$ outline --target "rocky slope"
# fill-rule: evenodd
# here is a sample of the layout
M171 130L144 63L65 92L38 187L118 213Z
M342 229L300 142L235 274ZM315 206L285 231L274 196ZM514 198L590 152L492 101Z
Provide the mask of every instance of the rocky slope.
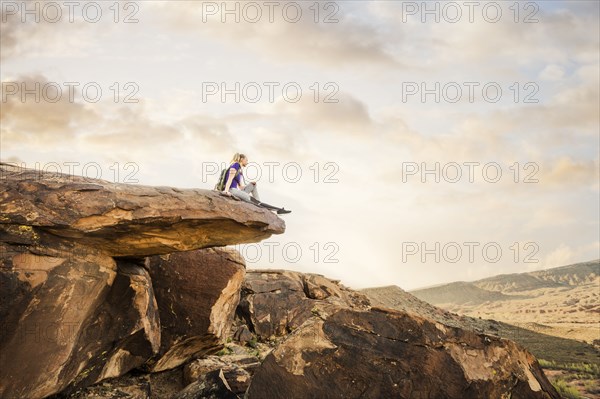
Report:
M338 398L483 398L558 398L533 356L511 341L473 331L450 326L406 312L372 306L367 297L322 276L279 270L248 270L241 291L242 295L230 339L223 350L216 354L192 361L167 373L129 375L78 391L62 398L79 399L90 397L111 398L115 397L214 398Z
M507 341L448 326L408 313L370 306L368 298L362 294L344 288L320 276L305 275L289 272L256 271L248 274L244 287L245 297L240 306L240 314L247 315L247 309L254 309L249 327L260 337L280 335L289 330L287 335L264 360L256 371L247 393L248 398L275 397L338 397L341 391L344 397L397 397L401 398L420 397L440 398L499 397L510 394L514 397L545 397L545 390L552 391L540 370L535 368L533 357ZM279 313L278 317L272 318L282 303L285 309L295 309L295 313ZM307 320L296 328L298 318Z
M558 337L547 334L547 326L534 323L530 323L524 327L520 327L497 320L474 317L453 313L449 311L432 305L418 298L396 286L387 286L364 289L360 291L369 297L373 305L381 306L408 312L450 326L474 331L485 334L513 340L528 349L538 358L562 364L569 363L582 363L595 364L600 363L600 350L593 345L582 341Z
M284 231L284 222L267 210L225 198L205 190L183 190L124 185L67 176L42 174L2 166L1 216L0 321L4 327L0 343L0 396L4 398L118 398L328 398L332 397L463 398L559 398L533 356L512 341L449 325L423 315L373 306L366 296L319 275L276 270L246 271L239 253L221 246L256 241Z

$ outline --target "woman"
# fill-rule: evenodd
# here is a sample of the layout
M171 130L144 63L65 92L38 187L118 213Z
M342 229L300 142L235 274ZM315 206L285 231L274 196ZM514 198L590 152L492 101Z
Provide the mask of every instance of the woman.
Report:
M246 202L249 202L268 209L277 211L278 214L286 214L291 212L291 211L269 205L260 201L259 194L258 194L256 182L252 182L247 185L242 184L243 177L242 167L248 166L248 158L243 154L235 153L231 161L229 168L225 175L225 187L222 193L228 196L233 196Z

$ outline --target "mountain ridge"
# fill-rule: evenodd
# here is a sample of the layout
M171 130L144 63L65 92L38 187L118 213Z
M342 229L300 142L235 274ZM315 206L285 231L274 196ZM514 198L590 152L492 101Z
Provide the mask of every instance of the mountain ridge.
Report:
M494 279L503 278L526 275L530 275L534 276L538 274L546 274L549 272L575 268L581 268L592 265L597 265L596 275L600 275L600 258L591 260L579 262L567 265L554 267L519 273L503 273L482 278L475 280L458 280L456 281L429 285L412 289L408 292L413 292L441 287L452 284L459 283L477 283L494 280ZM364 289L380 288L389 287L387 286L376 287L368 287Z
M600 337L600 260L592 260L549 269L522 273L498 275L466 283L462 282L449 283L435 287L409 291L422 300L452 312L473 317L498 320L518 326L543 325L547 334L570 339L584 340L589 343L597 342Z

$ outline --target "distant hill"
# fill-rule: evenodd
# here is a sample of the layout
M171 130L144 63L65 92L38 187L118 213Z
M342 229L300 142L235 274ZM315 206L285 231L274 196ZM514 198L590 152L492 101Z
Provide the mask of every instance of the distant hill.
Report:
M498 320L519 326L537 325L544 326L545 333L562 337L583 340L590 342L600 339L600 259L550 269L524 273L498 275L473 282L457 282L411 291L417 298L455 313L476 317Z
M500 290L490 290L485 288L481 288L475 283L461 281L430 288L411 291L413 295L429 303L436 304L458 304L462 305L469 304L473 305L496 301L518 299L522 299L522 296L512 296L503 294Z
M594 260L565 266L525 273L500 275L476 281L475 285L485 290L503 292L519 292L544 288L553 288L569 286L579 286L594 283L600 274L600 260Z
M513 294L525 293L530 295L530 291L546 288L571 288L584 285L596 284L600 275L600 260L595 260L549 269L525 273L503 274L471 282L457 282L431 287L414 290L410 292L417 297L432 304L480 304L490 301L525 299L526 295L517 296Z

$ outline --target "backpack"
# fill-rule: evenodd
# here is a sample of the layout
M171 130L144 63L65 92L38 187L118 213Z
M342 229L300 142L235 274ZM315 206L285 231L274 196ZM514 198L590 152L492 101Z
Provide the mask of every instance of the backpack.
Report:
M230 166L226 168L221 171L218 183L215 186L215 190L219 191L223 191L225 188L226 183L225 178L227 171L231 168L231 164ZM238 169L234 178L238 175L239 175L241 171L241 166L240 169Z

